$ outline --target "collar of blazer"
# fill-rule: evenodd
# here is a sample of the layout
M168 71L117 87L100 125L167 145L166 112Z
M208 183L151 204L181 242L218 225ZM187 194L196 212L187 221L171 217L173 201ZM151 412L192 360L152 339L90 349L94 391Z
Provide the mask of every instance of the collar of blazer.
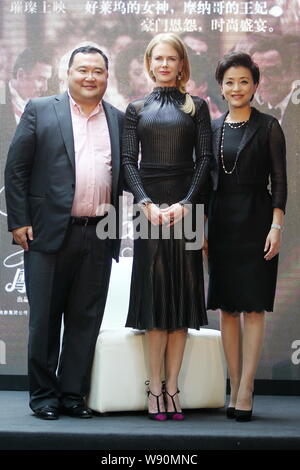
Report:
M261 123L261 114L256 108L252 107L251 109L251 113L248 124L242 138L238 148L237 154L239 155L240 153L245 147L248 143L253 137L259 128ZM219 157L219 152L222 134L222 129L226 118L228 114L228 111L221 116L221 117L217 119L212 121L213 141L213 150L214 156L218 163Z
M72 121L68 92L67 91L62 94L54 96L54 105L59 123L62 135L66 148L68 156L75 171L75 156L73 132ZM106 115L110 138L112 161L112 184L113 194L115 191L117 186L120 164L120 141L118 119L117 110L111 105L102 99L103 108Z

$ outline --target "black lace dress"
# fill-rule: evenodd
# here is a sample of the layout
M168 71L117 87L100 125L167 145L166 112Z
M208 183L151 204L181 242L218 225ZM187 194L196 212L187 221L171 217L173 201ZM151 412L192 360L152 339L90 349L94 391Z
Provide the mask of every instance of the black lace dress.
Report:
M169 205L179 202L192 204L193 211L208 178L209 162L211 155L211 133L209 112L206 104L201 98L193 97L197 112L193 117L179 109L186 97L175 87L157 87L147 98L129 104L126 113L123 140L122 162L126 181L134 196L135 203L148 202L159 204L165 203ZM207 324L205 304L201 249L187 250L185 237L175 238L173 226L169 237L163 238L161 229L158 238L135 238L134 243L134 253L129 310L126 326L141 329L149 329L154 328L172 330L183 328L199 329L201 325ZM138 158L141 146L141 159L139 167Z
M255 312L273 311L277 277L278 255L268 262L264 258L264 246L272 221L273 216L272 197L267 187L257 187L245 184L238 184L236 168L231 174L225 174L219 154L219 183L218 190L212 192L209 206L208 217L209 273L207 308L213 310L219 309L235 314L242 312ZM234 166L237 153L240 143L246 130L246 126L239 127L240 123L236 123L237 128L232 128L225 122L224 147L224 161L226 170L231 171Z

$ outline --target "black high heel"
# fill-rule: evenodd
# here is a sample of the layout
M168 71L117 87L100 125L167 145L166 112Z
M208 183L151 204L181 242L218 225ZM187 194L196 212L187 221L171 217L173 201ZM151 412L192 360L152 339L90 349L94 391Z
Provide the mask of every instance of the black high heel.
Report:
M177 408L173 397L180 393L179 389L172 395L165 389L164 393L170 397L172 401L173 407L175 411L171 412L167 412L167 415L168 419L177 420L184 420L185 418L184 413L181 411L177 411Z
M228 419L234 419L235 417L235 411L236 411L235 407L227 407L226 410L226 415Z
M156 394L152 393L149 387L149 381L144 382L146 383L144 384L148 386L148 388L146 392L149 400L149 395L156 397L157 407L157 412L153 413L150 413L148 410L148 418L153 420L160 421L164 421L167 419L167 415L165 411L161 411L160 408L159 399L162 395L163 397L163 391L158 395L154 395Z
M254 393L253 391L252 398L252 406L251 410L241 410L235 409L235 417L236 421L241 422L248 422L252 420L253 407L254 397Z

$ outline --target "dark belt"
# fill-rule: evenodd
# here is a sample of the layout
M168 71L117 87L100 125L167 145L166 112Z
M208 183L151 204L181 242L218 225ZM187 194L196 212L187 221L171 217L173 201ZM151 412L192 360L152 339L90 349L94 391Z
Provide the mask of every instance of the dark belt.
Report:
M90 225L95 225L105 217L107 216L107 213L102 216L90 217L76 217L72 216L70 219L70 224L81 225L85 226Z

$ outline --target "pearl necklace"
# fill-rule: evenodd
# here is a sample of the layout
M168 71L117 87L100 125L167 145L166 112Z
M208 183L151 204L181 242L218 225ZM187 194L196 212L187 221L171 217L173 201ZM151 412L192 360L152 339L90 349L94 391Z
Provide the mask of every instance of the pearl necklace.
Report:
M247 121L242 121L240 124L241 125L234 125L232 124L237 124L239 123L232 123L228 121L225 121L229 126L230 127L233 129L237 129L242 127L248 123L248 119Z
M225 127L226 121L224 121L222 132L221 142L220 151L221 160L223 171L224 169L225 174L232 174L234 171L236 167L238 159L238 151L237 153L235 161L233 167L230 171L227 170L225 166L223 149L224 145L224 141ZM235 129L241 128L242 127L248 123L249 122L248 120L240 123L240 125L236 126L231 125L236 123L231 123L227 122L230 128Z

